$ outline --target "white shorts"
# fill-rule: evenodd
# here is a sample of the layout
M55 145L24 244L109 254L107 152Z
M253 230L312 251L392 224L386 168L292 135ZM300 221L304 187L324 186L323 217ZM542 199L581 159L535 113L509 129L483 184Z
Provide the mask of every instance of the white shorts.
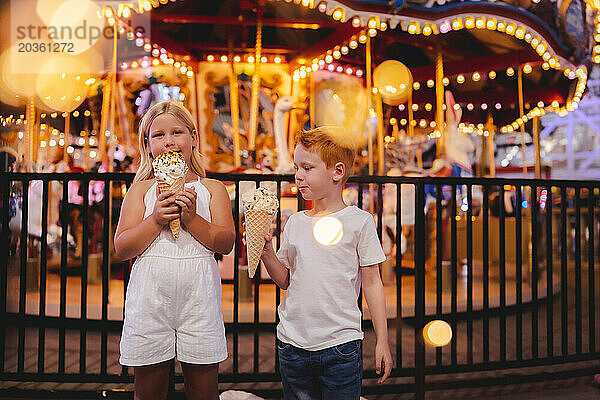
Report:
M143 256L135 262L127 289L124 322L120 346L120 364L127 366L140 366L151 365L176 358L181 362L196 364L213 364L227 359L227 351L222 313L220 273L216 262L212 256L206 256L190 258L174 258L150 256Z

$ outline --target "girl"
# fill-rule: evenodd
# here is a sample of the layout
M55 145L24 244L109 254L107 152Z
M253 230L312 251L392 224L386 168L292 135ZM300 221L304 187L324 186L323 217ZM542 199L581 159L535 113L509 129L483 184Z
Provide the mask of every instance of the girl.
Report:
M149 109L141 120L139 129L140 167L124 200L114 240L115 253L124 260L136 257L126 295L124 324L120 346L120 364L134 367L135 399L166 399L171 361L176 357L182 366L187 399L218 399L218 363L227 358L227 353L221 303L221 284L219 271L213 253L227 254L231 251L235 238L234 222L228 194L222 183L206 178L198 148L198 135L192 116L184 107L174 102L161 102ZM152 160L164 151L181 151L189 168L186 177L185 191L179 195L169 190L160 194L153 175ZM174 240L167 223L176 218L181 218L181 231L178 239Z

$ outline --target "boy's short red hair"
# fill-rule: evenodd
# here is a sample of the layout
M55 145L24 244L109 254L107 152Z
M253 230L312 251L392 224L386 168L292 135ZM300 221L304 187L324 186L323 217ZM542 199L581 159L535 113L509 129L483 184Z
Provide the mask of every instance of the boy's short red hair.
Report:
M346 172L342 180L345 182L349 176L355 159L356 149L354 142L350 134L339 127L331 126L323 126L313 129L300 132L295 141L295 145L300 144L308 150L312 152L317 153L328 169L334 167L336 163L341 162L346 166Z

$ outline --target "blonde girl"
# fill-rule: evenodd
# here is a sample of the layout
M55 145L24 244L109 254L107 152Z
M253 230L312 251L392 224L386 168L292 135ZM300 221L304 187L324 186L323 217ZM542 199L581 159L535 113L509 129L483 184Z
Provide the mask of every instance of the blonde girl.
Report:
M139 144L141 162L133 183L124 200L114 240L116 255L124 260L136 257L127 289L124 322L120 346L120 364L134 367L135 399L166 399L171 361L175 358L181 363L184 378L187 399L218 399L218 363L226 359L227 354L221 304L221 284L219 271L213 253L227 254L231 251L235 238L234 224L228 193L221 182L206 178L198 148L198 134L191 114L181 105L175 102L161 102L146 111L139 128ZM189 168L183 193L159 192L151 165L153 159L161 153L173 150L182 152ZM182 229L178 239L174 239L168 228L168 222L180 217Z

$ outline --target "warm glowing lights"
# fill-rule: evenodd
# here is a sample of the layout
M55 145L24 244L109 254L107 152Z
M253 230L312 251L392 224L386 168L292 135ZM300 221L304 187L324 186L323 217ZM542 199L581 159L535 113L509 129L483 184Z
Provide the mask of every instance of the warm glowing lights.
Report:
M344 15L344 10L340 8L336 8L333 12L332 14L332 18L337 21L342 19Z
M445 77L444 77L442 81L442 82L444 86L448 86L450 82L449 78Z
M474 72L472 76L473 81L477 82L478 81L481 79L481 76L479 72Z
M512 67L509 67L506 71L507 75L509 76L513 76L515 71L514 70Z
M355 27L360 27L361 25L361 21L359 17L358 16L354 16L352 20L352 26Z
M523 72L527 74L532 72L532 68L530 64L525 64L523 68Z
M281 57L277 56L274 58L274 62L278 64L281 63Z
M414 82L413 85L413 89L415 90L419 90L420 88L420 83L418 82Z
M226 55L224 55L220 57L221 62L227 62L228 58ZM177 63L175 63L175 67L177 67Z
M427 86L431 88L434 86L434 80L430 79L427 82Z
M318 243L324 246L331 246L335 245L340 242L343 237L343 226L341 222L336 218L332 216L325 216L317 220L313 227L313 235Z
M458 83L460 84L464 83L465 79L465 77L461 74L462 75L458 75L457 78L456 77Z
M211 62L214 61L214 56L212 55L208 55L207 57L207 61Z

